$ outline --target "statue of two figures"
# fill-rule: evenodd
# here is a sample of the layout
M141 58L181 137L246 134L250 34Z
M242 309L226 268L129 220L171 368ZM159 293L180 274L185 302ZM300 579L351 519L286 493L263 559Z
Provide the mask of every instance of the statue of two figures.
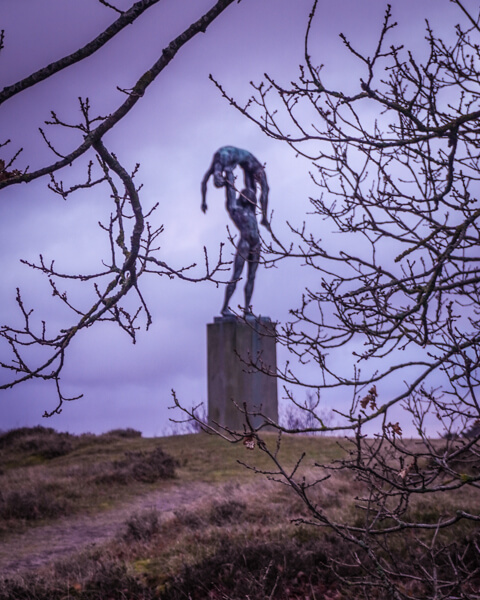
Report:
M212 176L216 188L226 187L226 207L229 214L240 233L240 237L234 261L232 278L226 287L224 301L221 313L223 317L231 317L235 316L229 307L230 300L235 290L237 283L241 276L246 261L247 263L247 278L244 291L245 295L244 316L251 315L251 301L256 273L260 259L261 243L256 214L257 199L256 194L256 184L260 186L260 194L261 224L270 229L267 216L268 193L269 189L264 168L260 163L250 152L230 146L220 148L215 154L211 164L202 181L202 201L201 208L204 213L207 209L206 196L208 178ZM244 189L237 193L233 171L239 165L244 172Z

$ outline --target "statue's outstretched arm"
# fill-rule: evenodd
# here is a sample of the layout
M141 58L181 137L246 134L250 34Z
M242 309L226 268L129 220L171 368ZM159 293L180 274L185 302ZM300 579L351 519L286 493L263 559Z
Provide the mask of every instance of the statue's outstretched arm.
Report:
M212 176L214 169L214 164L213 162L209 169L206 173L202 181L201 186L202 197L201 210L205 213L207 210L206 196L207 186L208 179Z

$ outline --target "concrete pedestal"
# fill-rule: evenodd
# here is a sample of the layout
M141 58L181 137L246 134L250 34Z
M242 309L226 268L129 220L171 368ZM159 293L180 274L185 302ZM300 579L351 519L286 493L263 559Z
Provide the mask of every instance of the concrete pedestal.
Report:
M208 415L210 424L218 423L231 429L244 431L245 415L237 408L236 403L241 409L246 402L248 411L260 411L274 421L278 421L277 379L254 369L249 363L261 365L274 374L276 370L276 350L275 327L269 318L251 319L246 323L235 318L216 317L213 323L207 325L208 361ZM262 416L250 417L251 426L257 427L263 423Z

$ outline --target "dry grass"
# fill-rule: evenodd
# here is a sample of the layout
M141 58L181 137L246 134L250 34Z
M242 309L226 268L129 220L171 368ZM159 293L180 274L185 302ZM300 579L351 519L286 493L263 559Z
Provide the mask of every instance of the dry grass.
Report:
M153 510L133 514L119 525L117 539L101 548L84 552L31 574L22 574L0 585L1 600L75 598L102 599L106 597L135 599L188 597L187 591L192 584L192 577L199 580L198 597L211 597L230 586L233 573L225 571L224 559L241 562L234 568L251 575L238 579L244 582L234 593L243 598L248 594L253 598L267 597L276 588L275 597L282 599L288 591L312 585L319 591L333 585L319 563L307 576L301 573L300 564L313 566L319 555L324 556L324 542L315 530L293 524L292 519L307 516L304 508L288 488L257 474L238 463L245 461L257 469L270 468L268 458L257 450L250 452L242 445L228 445L217 438L201 435L175 436L161 440L162 449L176 460L177 480L188 486L189 482L207 482L213 485L209 498L193 507L180 508L168 517ZM90 513L105 505L105 495L118 499L162 483L135 483L116 476L135 458L153 455L160 441L122 435L65 437L69 451L47 459L42 451L59 443L53 432L37 431L10 436L10 449L3 454L1 482L8 482L9 490L38 490L42 484L51 486L50 507L60 498L69 503L57 515L73 511ZM335 441L315 438L287 438L280 451L283 459L292 469L306 447L305 474L319 459L340 455ZM321 493L332 504L338 496L329 481L329 488ZM57 516L54 511L41 515L39 510L38 519L51 520ZM275 447L276 437L268 434L265 441ZM4 518L4 530L16 521L11 515L7 522ZM212 578L218 582L219 588L208 590ZM29 528L31 521L19 518L18 522Z
M202 481L214 484L230 481L249 481L254 474L238 462L247 461L255 469L270 469L269 458L259 451L249 452L240 444L229 445L215 437L198 434L157 439L144 439L135 430L117 430L98 436L87 434L79 436L56 432L49 428L36 427L18 429L0 435L0 536L63 516L81 513L90 513L110 508L131 497L142 494L174 476L175 472L182 482ZM307 451L305 465L311 465L320 458L328 459L340 455L335 440L327 439L290 437L284 440L279 454L291 469L303 450ZM277 441L273 434L266 434L265 440L274 447Z
M229 445L217 438L199 434L161 439L162 451L175 458L177 482L188 490L189 483L205 482L211 485L211 494L203 500L168 513L161 513L153 509L134 513L119 524L116 538L105 545L84 551L29 574L21 574L0 584L0 600L57 600L69 598L84 600L126 599L133 600L204 600L240 600L320 598L331 600L357 598L360 590L341 585L328 568L333 560L352 564L338 568L341 577L363 577L362 561L368 562L360 549L351 547L324 529L300 523L310 518L305 506L291 489L254 472L272 468L269 459L257 449L252 452L240 444ZM135 481L131 475L120 481L107 475L145 457L152 458L160 441L117 435L69 439L70 449L67 453L46 459L20 445L4 456L2 480L8 480L15 490L42 484L57 486L54 497L70 502L73 510L88 512L99 510L107 493L119 499L166 484L162 479L152 483ZM299 474L311 482L324 472L315 463L327 463L345 456L336 439L288 436L279 450L283 464L292 469L303 451L306 455ZM356 498L363 490L343 473L333 471L331 476L313 489L313 501L338 521L360 522L362 515ZM474 492L440 495L433 506L421 498L409 507L409 511L425 521L433 520L458 506L475 510L479 501ZM393 553L401 568L420 569L423 560L422 549L408 532L390 538L386 553ZM464 549L468 561L478 560L473 549L480 539L479 533L460 524L453 532L438 532L446 541ZM65 494L69 489L72 494L72 476L85 481L85 490L74 489L78 496ZM276 444L275 435L267 434L264 440L274 449ZM450 568L447 562L438 561L438 570ZM426 596L421 586L409 593ZM373 599L385 597L373 590L368 597ZM238 462L248 462L253 469L247 469ZM428 546L430 533L423 539Z
M248 465L260 469L269 470L273 467L269 458L257 449L249 452L242 443L230 444L214 436L203 434L192 434L184 436L173 436L162 439L162 447L179 461L180 467L179 472L183 478L191 480L201 480L211 483L228 481L233 478L247 480L252 476L241 463L248 463ZM328 462L341 457L344 453L335 438L322 438L310 436L290 436L284 435L278 457L286 467L293 468L301 455L305 452L304 466L309 469L315 462ZM274 451L276 447L277 437L275 433L264 433L262 437L267 445Z
M173 600L184 598L260 599L271 597L280 599L305 597L305 590L313 590L319 598L324 598L327 591L334 592L337 587L326 567L327 555L333 556L341 553L341 546L310 528L291 523L292 518L301 516L304 512L289 490L274 483L257 478L248 482L244 481L226 484L214 489L211 498L193 508L180 509L169 519L153 510L131 515L119 528L117 538L103 547L84 552L31 574L23 574L0 586L0 600L59 600L67 597L94 600L114 598Z

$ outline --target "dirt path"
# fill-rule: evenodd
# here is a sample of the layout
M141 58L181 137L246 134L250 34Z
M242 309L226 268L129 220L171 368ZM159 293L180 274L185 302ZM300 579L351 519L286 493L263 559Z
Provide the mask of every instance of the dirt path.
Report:
M27 569L33 569L81 550L88 546L105 542L116 535L124 522L131 514L150 509L156 509L166 518L180 507L191 506L203 501L212 494L212 485L203 483L176 484L175 483L162 490L155 491L118 506L114 509L91 516L65 517L52 524L31 529L21 534L15 534L0 543L0 575L7 575Z

